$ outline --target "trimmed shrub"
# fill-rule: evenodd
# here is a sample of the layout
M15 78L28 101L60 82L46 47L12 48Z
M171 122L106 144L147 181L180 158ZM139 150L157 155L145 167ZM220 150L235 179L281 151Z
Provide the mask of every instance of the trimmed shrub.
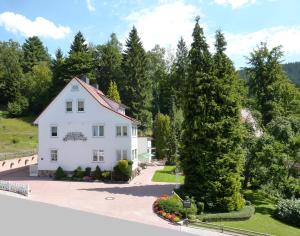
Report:
M300 199L296 200L283 199L279 201L276 208L275 213L276 218L277 218L282 221L295 226L300 227Z
M227 221L236 220L246 220L250 218L254 213L255 212L255 208L252 206L245 206L244 208L238 211L229 212L223 213L211 213L199 215L198 216L197 218L202 221L209 222L224 221L229 220Z
M75 179L82 179L83 178L85 173L80 166L78 167L74 170L72 178Z
M111 171L103 171L102 174L102 179L105 180L110 180L111 178L111 173L112 175Z
M86 167L85 169L84 176L89 176L90 178L91 174L91 168L90 167Z
M132 162L127 160L120 160L114 168L113 173L113 179L116 180L123 181L127 181L131 178L132 174Z
M54 179L59 180L66 178L66 174L63 169L62 167L58 167L54 174Z
M100 180L102 179L102 172L99 166L97 165L95 169L92 173L92 177L95 179Z

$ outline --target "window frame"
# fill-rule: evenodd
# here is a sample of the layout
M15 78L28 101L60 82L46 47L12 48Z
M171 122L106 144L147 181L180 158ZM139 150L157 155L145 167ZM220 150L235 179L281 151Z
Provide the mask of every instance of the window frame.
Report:
M55 124L51 124L50 127L50 137L53 138L58 138L58 125ZM53 136L52 128L56 128L56 136Z
M116 160L118 161L123 160L129 160L128 149L116 149ZM126 159L124 157L124 153L126 150ZM119 155L120 153L120 157L119 159Z
M77 104L76 102L77 106L77 113L84 113L85 111L85 103L84 99L77 99ZM83 106L83 110L81 112L79 109L79 103L82 102Z
M131 131L132 129L132 137L137 137L137 126L133 125Z
M103 163L105 162L105 158L104 151L105 153L104 149L93 149L92 152L92 163ZM96 153L97 158L96 162L94 159L95 155L94 155ZM100 160L100 157L102 157L102 160Z
M69 99L65 101L65 112L68 113L73 113L73 100L71 99ZM71 111L66 110L68 109L68 105L66 104L71 103Z
M103 124L93 124L92 127L92 137L95 138L101 138L105 137L105 125ZM102 128L103 132L103 135L100 135L100 127L104 127ZM94 127L96 127L97 135L94 135Z
M114 127L116 127L115 130L115 136L118 137L129 137L129 133L128 128L130 126L123 124L119 124ZM124 135L124 127L126 127L126 135ZM118 133L118 128L120 128L120 133Z
M58 149L50 149L50 161L53 162L57 163L58 161ZM56 159L53 159L53 153L51 152L55 151L56 153Z

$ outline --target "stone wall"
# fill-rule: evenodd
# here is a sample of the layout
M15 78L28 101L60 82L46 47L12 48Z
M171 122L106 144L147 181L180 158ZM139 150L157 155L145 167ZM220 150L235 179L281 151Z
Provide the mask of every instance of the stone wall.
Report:
M12 170L20 168L31 165L36 164L37 164L37 155L34 155L25 157L11 159L5 160L0 160L0 173L3 172Z

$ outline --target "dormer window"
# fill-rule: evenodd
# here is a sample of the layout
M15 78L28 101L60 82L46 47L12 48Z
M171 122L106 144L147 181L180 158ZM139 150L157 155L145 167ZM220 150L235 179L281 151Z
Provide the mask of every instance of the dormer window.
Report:
M66 112L72 112L72 101L66 101Z
M85 110L84 105L84 101L82 100L78 100L77 103L77 111L80 112L84 112Z

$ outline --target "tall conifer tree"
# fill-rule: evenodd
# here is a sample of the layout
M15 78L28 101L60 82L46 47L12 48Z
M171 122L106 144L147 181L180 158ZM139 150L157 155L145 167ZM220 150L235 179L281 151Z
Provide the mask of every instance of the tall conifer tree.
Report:
M190 64L188 69L187 90L184 101L184 129L182 141L181 162L185 176L184 190L189 194L195 197L199 201L203 201L208 209L228 211L239 209L243 206L244 201L240 193L241 183L240 174L241 176L243 157L240 145L241 137L239 107L238 100L234 90L228 81L235 79L234 74L234 70L226 68L217 69L213 64L226 63L230 64L224 52L225 47L221 34L217 34L216 39L216 54L212 57L209 51L202 29L199 24L199 18L197 18L193 34L193 41L189 55Z
M141 129L144 133L150 130L152 125L152 118L151 109L152 93L151 84L146 72L147 66L147 60L146 53L144 49L135 27L133 27L126 42L126 48L123 55L122 70L123 75L122 84L121 96L127 106L129 106L129 114L135 118L141 121Z

